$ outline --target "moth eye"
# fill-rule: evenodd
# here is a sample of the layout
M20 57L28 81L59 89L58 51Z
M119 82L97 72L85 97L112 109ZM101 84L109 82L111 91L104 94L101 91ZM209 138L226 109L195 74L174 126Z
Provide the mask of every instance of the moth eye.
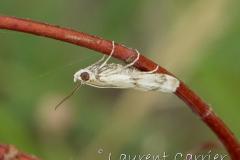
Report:
M91 78L90 77L88 72L82 72L80 75L80 76L83 81L87 81Z

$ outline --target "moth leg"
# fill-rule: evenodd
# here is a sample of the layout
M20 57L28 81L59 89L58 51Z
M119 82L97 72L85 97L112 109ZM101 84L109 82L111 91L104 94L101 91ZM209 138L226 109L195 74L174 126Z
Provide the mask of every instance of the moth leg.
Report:
M112 56L114 52L115 48L115 44L113 40L112 42L112 50L110 54L107 59L103 62L99 68L101 68L106 65L109 60Z
M100 59L96 62L92 65L95 65L100 63L105 59L105 55L103 55L101 59Z
M93 70L92 69L96 68L96 66L100 66L98 65L105 59L105 55L103 56L102 57L102 58L97 61L93 64L87 67L87 69Z
M146 73L152 73L156 72L159 68L159 66L156 67L156 68L150 71L143 72Z
M137 54L137 58L132 62L124 66L123 68L127 68L132 66L139 60L140 54L138 50L136 48L135 50Z

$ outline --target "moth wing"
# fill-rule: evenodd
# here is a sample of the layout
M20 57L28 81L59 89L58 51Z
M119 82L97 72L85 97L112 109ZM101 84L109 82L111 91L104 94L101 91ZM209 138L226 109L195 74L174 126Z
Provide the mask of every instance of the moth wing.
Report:
M179 85L179 81L174 77L166 74L155 74L141 73L141 72L138 74L132 75L132 78L135 79L136 83L136 89L147 91L152 91L150 90L157 91L167 92L170 93L175 92Z
M128 72L129 69L123 69L123 67L121 64L117 64L111 63L113 64L108 64L102 67L95 70L95 77L94 81L92 81L86 84L101 88L129 88L134 87L134 85L129 73Z
M115 88L133 88L135 86L134 83L134 82L130 75L124 74L113 73L115 72L107 74L106 75L102 74L101 75L99 78L99 81L107 85L111 86Z

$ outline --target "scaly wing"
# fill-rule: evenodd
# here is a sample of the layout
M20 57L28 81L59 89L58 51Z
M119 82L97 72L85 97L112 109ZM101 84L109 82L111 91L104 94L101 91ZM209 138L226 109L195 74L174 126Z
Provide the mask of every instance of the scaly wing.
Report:
M132 69L123 69L123 67L121 64L117 64L111 63L113 64L108 64L104 66L101 68L95 69L96 73L95 74L95 78L94 80L87 83L88 85L100 88L130 88L134 87L134 82L131 78L130 70L134 70Z
M174 77L166 74L150 73L139 72L139 73L132 74L132 79L134 79L136 83L136 87L135 88L139 90L150 91L159 91L171 93L175 92L179 85L179 81Z

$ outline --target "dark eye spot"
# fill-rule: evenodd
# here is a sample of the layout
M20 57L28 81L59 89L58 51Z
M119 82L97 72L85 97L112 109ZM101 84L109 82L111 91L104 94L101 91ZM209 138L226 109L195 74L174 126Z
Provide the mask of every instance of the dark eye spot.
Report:
M80 76L83 81L88 81L90 78L89 73L87 72L82 72Z

